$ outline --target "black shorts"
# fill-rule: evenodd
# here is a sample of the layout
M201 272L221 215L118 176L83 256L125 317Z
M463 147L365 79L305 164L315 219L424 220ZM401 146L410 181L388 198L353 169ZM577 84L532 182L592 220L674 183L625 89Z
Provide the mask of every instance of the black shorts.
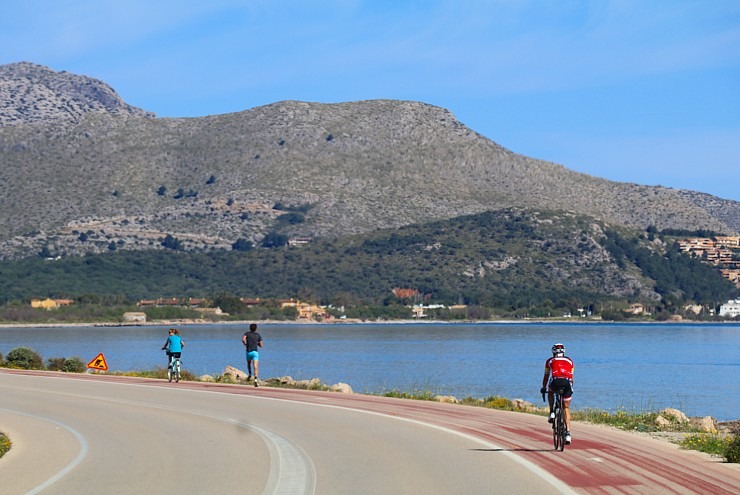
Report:
M562 394L563 398L569 398L572 396L573 392L572 384L570 380L566 378L553 378L549 384L548 391L554 391L558 389L562 389L563 390Z

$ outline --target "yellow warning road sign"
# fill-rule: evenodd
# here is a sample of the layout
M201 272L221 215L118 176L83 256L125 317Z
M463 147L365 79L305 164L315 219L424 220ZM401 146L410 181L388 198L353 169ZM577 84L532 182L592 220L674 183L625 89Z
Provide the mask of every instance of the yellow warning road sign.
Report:
M108 370L108 366L105 359L103 353L100 353L91 361L87 364L87 368L101 370L106 371Z

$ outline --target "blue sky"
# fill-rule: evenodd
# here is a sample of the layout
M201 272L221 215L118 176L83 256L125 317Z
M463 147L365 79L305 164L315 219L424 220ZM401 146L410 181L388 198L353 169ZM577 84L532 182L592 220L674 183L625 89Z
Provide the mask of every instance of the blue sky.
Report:
M611 180L696 190L740 201L740 0L551 0L547 1L511 0L146 0L4 0L0 5L0 64L27 61L100 79L112 86L128 103L166 117L192 117L240 111L282 100L299 100L329 103L383 98L421 101L449 109L462 123L512 151L563 165L570 169Z

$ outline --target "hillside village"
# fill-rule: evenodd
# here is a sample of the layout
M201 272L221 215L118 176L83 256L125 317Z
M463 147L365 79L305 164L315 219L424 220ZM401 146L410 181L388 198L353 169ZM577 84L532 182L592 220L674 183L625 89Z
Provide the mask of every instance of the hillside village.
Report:
M296 315L297 321L327 321L333 319L333 316L328 312L326 307L316 305L304 302L293 298L265 301L258 298L245 298L238 298L245 307L257 307L266 304L278 305L282 311L289 308L295 309ZM202 298L188 298L184 299L172 298L162 298L154 300L140 300L136 305L143 309L150 307L164 307L168 306L177 307L189 307L204 316L208 315L221 316L228 316L228 313L224 313L219 307L213 307L210 300Z
M148 320L144 310L148 308L182 308L191 309L200 314L202 318L213 317L228 317L228 313L222 311L220 307L214 307L212 300L204 298L181 298L172 297L164 298L139 300L136 304L142 311L124 313L122 320L127 323L143 323ZM282 310L290 308L295 309L295 317L297 321L310 321L317 322L334 320L335 316L329 312L329 307L309 303L294 299L261 300L260 298L247 298L241 297L240 301L245 307L252 308L267 305L276 305ZM74 304L75 300L45 298L47 299L31 299L31 308L53 310ZM436 304L425 305L420 303L409 305L411 317L415 319L426 318L430 316L429 311L447 308L447 306ZM448 308L453 311L464 311L467 305L457 304ZM418 294L418 291L411 289L394 289L393 293L405 291L412 291ZM338 308L338 312L342 313L342 308Z
M740 287L740 236L717 236L710 238L689 238L681 240L677 242L679 248L681 252L694 256L705 262L713 265L717 267L724 278L726 278Z

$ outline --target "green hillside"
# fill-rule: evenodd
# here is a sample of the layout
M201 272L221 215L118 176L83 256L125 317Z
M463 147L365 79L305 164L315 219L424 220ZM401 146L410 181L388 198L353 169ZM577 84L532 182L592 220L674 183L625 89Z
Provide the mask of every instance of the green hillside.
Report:
M324 239L293 247L258 248L242 251L215 250L198 253L178 251L176 239L169 239L173 249L136 252L125 251L50 260L38 258L0 264L0 298L6 303L38 297L80 298L89 295L133 302L140 299L164 297L201 297L298 298L305 301L342 306L384 306L417 302L451 305L461 303L488 314L505 315L553 316L588 308L596 312L621 308L630 302L640 301L657 311L679 311L684 303L697 303L712 307L735 295L733 286L712 268L675 251L672 239L624 229L618 230L592 218L563 212L520 209L507 209L337 239ZM419 293L411 300L399 300L392 292L393 288L413 289Z

